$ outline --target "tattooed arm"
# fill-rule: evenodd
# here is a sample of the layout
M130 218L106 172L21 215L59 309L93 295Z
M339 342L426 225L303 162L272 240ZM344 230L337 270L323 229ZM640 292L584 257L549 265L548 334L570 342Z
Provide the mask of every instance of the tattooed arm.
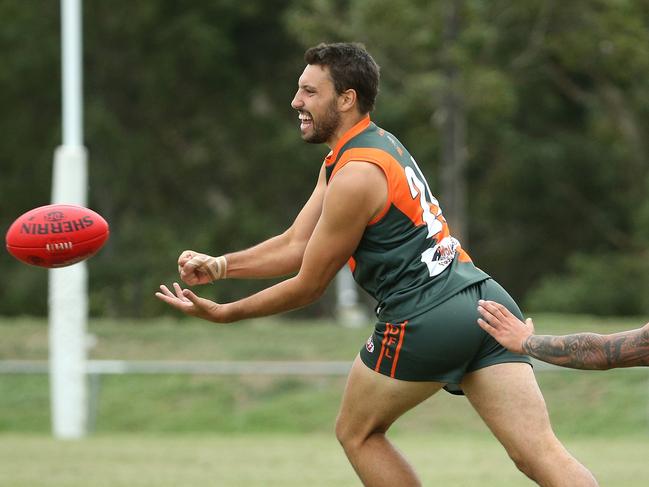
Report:
M522 346L524 352L540 360L566 367L581 369L604 370L614 368L640 366L649 366L649 323L641 328L608 335L603 335L592 333L583 333L560 336L531 335L523 341Z
M480 301L478 309L483 318L478 319L478 324L504 346L514 352L527 354L540 360L560 366L580 369L603 370L622 367L649 366L649 323L638 329L607 335L592 333L581 333L562 336L534 335L533 321L528 318L524 324L500 304L489 301Z

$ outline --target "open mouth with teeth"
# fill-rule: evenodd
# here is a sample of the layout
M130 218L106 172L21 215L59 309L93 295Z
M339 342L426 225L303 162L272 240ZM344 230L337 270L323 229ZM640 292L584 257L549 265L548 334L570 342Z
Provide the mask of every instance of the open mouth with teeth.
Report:
M309 114L305 112L300 112L299 114L300 126L301 131L304 131L309 128L313 126L313 120L310 114Z

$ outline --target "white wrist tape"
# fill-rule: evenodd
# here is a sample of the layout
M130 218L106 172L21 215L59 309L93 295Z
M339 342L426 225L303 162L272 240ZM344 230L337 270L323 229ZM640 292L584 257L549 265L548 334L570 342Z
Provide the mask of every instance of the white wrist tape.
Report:
M208 260L205 265L211 280L213 281L226 278L227 270L227 259L223 256L219 256Z

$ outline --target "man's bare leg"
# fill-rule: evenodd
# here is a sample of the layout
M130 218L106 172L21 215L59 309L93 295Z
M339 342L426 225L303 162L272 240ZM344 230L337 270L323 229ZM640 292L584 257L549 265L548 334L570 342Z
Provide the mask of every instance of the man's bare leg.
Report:
M380 374L370 369L357 357L349 375L336 425L336 435L343 447L348 458L365 486L370 487L419 487L421 483L413 469L407 461L385 436L386 431L397 418L438 391L444 385L436 382L412 382L393 379Z
M519 469L540 485L546 487L594 487L598 485L592 474L568 452L556 437L552 430L545 402L539 389L531 367L522 363L507 363L487 367L466 375L462 384L463 389L470 402L504 447Z

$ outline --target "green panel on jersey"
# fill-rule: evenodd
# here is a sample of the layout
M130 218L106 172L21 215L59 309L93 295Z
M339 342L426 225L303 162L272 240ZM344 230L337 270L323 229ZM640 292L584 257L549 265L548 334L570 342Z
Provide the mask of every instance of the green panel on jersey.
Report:
M387 212L377 223L368 226L353 256L355 262L354 277L358 284L379 302L377 313L381 321L397 321L407 319L425 312L466 287L489 278L487 274L474 266L472 262L460 262L457 254L442 272L431 277L428 265L424 261L423 254L430 249L435 249L439 242L434 238L428 237L428 227L423 221L417 225L392 202ZM404 146L391 134L370 123L366 130L349 140L338 152L336 161L325 168L328 183L337 164L347 150L364 148L383 151L403 168L410 168L422 185L427 203L437 204L437 200L431 194L423 175ZM419 193L413 198L409 192L405 197L420 200ZM355 152L353 160L363 160L358 158ZM409 187L405 181L400 187Z

